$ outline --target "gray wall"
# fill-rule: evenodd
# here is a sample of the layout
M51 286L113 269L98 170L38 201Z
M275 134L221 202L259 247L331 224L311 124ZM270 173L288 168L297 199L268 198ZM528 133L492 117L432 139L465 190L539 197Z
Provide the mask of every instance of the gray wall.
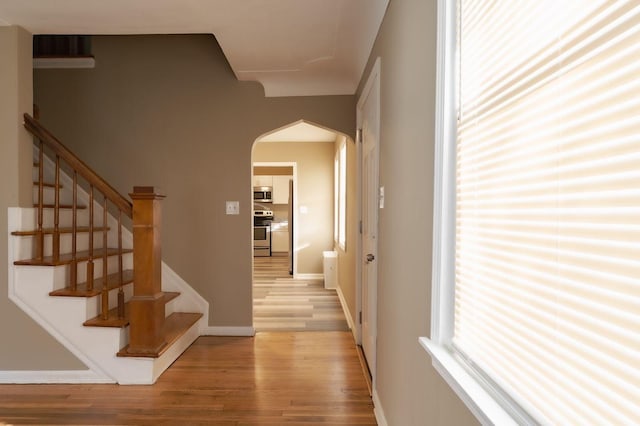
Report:
M252 258L251 197L251 149L256 138L267 132L298 120L303 119L349 134L355 134L355 96L264 98L262 87L256 83L237 81L215 39L209 35L169 35L164 36L105 36L92 38L97 68L89 70L36 70L34 77L34 101L40 108L42 122L78 155L123 194L129 193L134 185L152 185L160 187L167 197L163 203L162 249L164 261L210 302L210 326L252 326L251 273ZM240 200L241 215L236 216L224 215L226 200Z
M261 142L254 145L253 156L253 162L297 162L297 187L298 223L297 228L298 234L296 240L297 274L323 274L323 263L322 252L333 248L333 198L334 144L325 142ZM306 207L307 213L301 213L300 207Z
M84 365L65 349L12 302L8 299L7 230L7 208L12 207L30 207L33 202L31 198L32 184L32 139L22 126L22 114L32 111L32 38L25 30L15 27L0 27L0 211L0 339L2 346L0 353L0 370L85 369Z
M375 58L381 57L381 95L380 184L385 186L385 206L379 217L379 246L377 364L377 390L388 425L457 425L477 424L476 420L433 368L429 356L418 344L418 336L429 336L430 327L433 183L436 13L436 0L391 0L358 92L361 92Z

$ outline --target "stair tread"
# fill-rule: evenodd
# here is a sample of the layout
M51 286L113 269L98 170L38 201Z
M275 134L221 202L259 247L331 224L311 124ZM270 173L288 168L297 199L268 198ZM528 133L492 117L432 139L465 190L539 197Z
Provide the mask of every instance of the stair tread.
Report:
M126 346L119 351L117 356L122 357L140 357L155 358L159 357L167 350L182 336L204 315L201 313L174 312L165 319L163 334L166 342L166 344L157 354L139 353L129 352L129 345Z
M115 307L109 310L107 319L102 319L100 315L99 315L84 322L83 325L87 326L102 327L112 327L121 328L129 325L129 320L130 316L129 311L129 302L126 302L124 308L124 318L118 318L117 307ZM179 292L163 292L163 296L165 304L179 296Z
M58 261L54 261L53 256L45 256L42 260L36 259L19 260L14 262L14 265L46 266L55 266L68 264L73 260L71 253L61 254ZM81 262L89 259L89 251L80 251L76 253L76 261ZM104 249L94 249L93 258L95 259L102 258L104 253ZM118 254L118 248L107 248L107 256L113 256ZM122 249L122 254L130 253L134 250L131 249Z
M37 235L38 231L36 230L30 230L26 231L13 231L10 235L19 236L33 236ZM77 226L75 231L83 233L89 232L90 227L86 226ZM72 233L72 227L60 227L58 231L62 234ZM54 234L54 228L43 228L43 234ZM106 229L101 226L94 226L93 231L98 232L104 231ZM107 227L106 230L110 230L110 227Z
M60 204L59 207L61 209L71 209L74 207L70 204ZM51 209L56 207L54 204L50 204L47 203L43 204L43 208ZM79 210L83 210L86 209L86 206L82 205L78 205L75 207ZM34 203L33 206L34 208L38 208L38 203Z
M104 281L102 277L94 279L93 290L87 290L87 282L77 284L76 290L74 290L69 287L53 291L48 294L51 296L76 297L92 297L101 293L103 287ZM115 289L119 287L119 273L116 272L107 276L107 288L110 290ZM123 286L133 282L133 270L123 270Z

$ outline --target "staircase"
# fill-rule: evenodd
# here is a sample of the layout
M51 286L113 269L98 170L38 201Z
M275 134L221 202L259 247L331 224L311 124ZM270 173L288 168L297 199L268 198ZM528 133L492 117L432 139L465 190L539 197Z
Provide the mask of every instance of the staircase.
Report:
M25 113L25 127L35 136L34 157L34 208L9 209L10 248L9 297L82 361L89 369L81 382L113 382L123 384L151 384L200 334L200 329L206 325L207 303L161 261L159 209L163 198L153 187L135 187L130 195L133 202L121 195L66 148L36 120ZM132 234L124 224L132 226Z

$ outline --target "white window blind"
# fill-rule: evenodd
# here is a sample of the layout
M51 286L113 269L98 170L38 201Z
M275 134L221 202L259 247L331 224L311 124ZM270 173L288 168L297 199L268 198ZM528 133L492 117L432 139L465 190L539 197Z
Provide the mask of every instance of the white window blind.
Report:
M457 351L530 415L542 424L640 424L640 1L546 0L458 0L459 119L456 145L455 312L453 344Z

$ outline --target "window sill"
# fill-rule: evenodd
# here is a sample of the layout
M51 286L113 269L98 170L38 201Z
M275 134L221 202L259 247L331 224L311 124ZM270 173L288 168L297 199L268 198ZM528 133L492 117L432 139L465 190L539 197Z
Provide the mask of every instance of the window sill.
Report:
M449 385L462 400L470 410L483 425L517 425L517 423L495 400L456 359L447 348L434 342L426 337L420 337L419 341L421 345L427 352L431 356L433 365Z

